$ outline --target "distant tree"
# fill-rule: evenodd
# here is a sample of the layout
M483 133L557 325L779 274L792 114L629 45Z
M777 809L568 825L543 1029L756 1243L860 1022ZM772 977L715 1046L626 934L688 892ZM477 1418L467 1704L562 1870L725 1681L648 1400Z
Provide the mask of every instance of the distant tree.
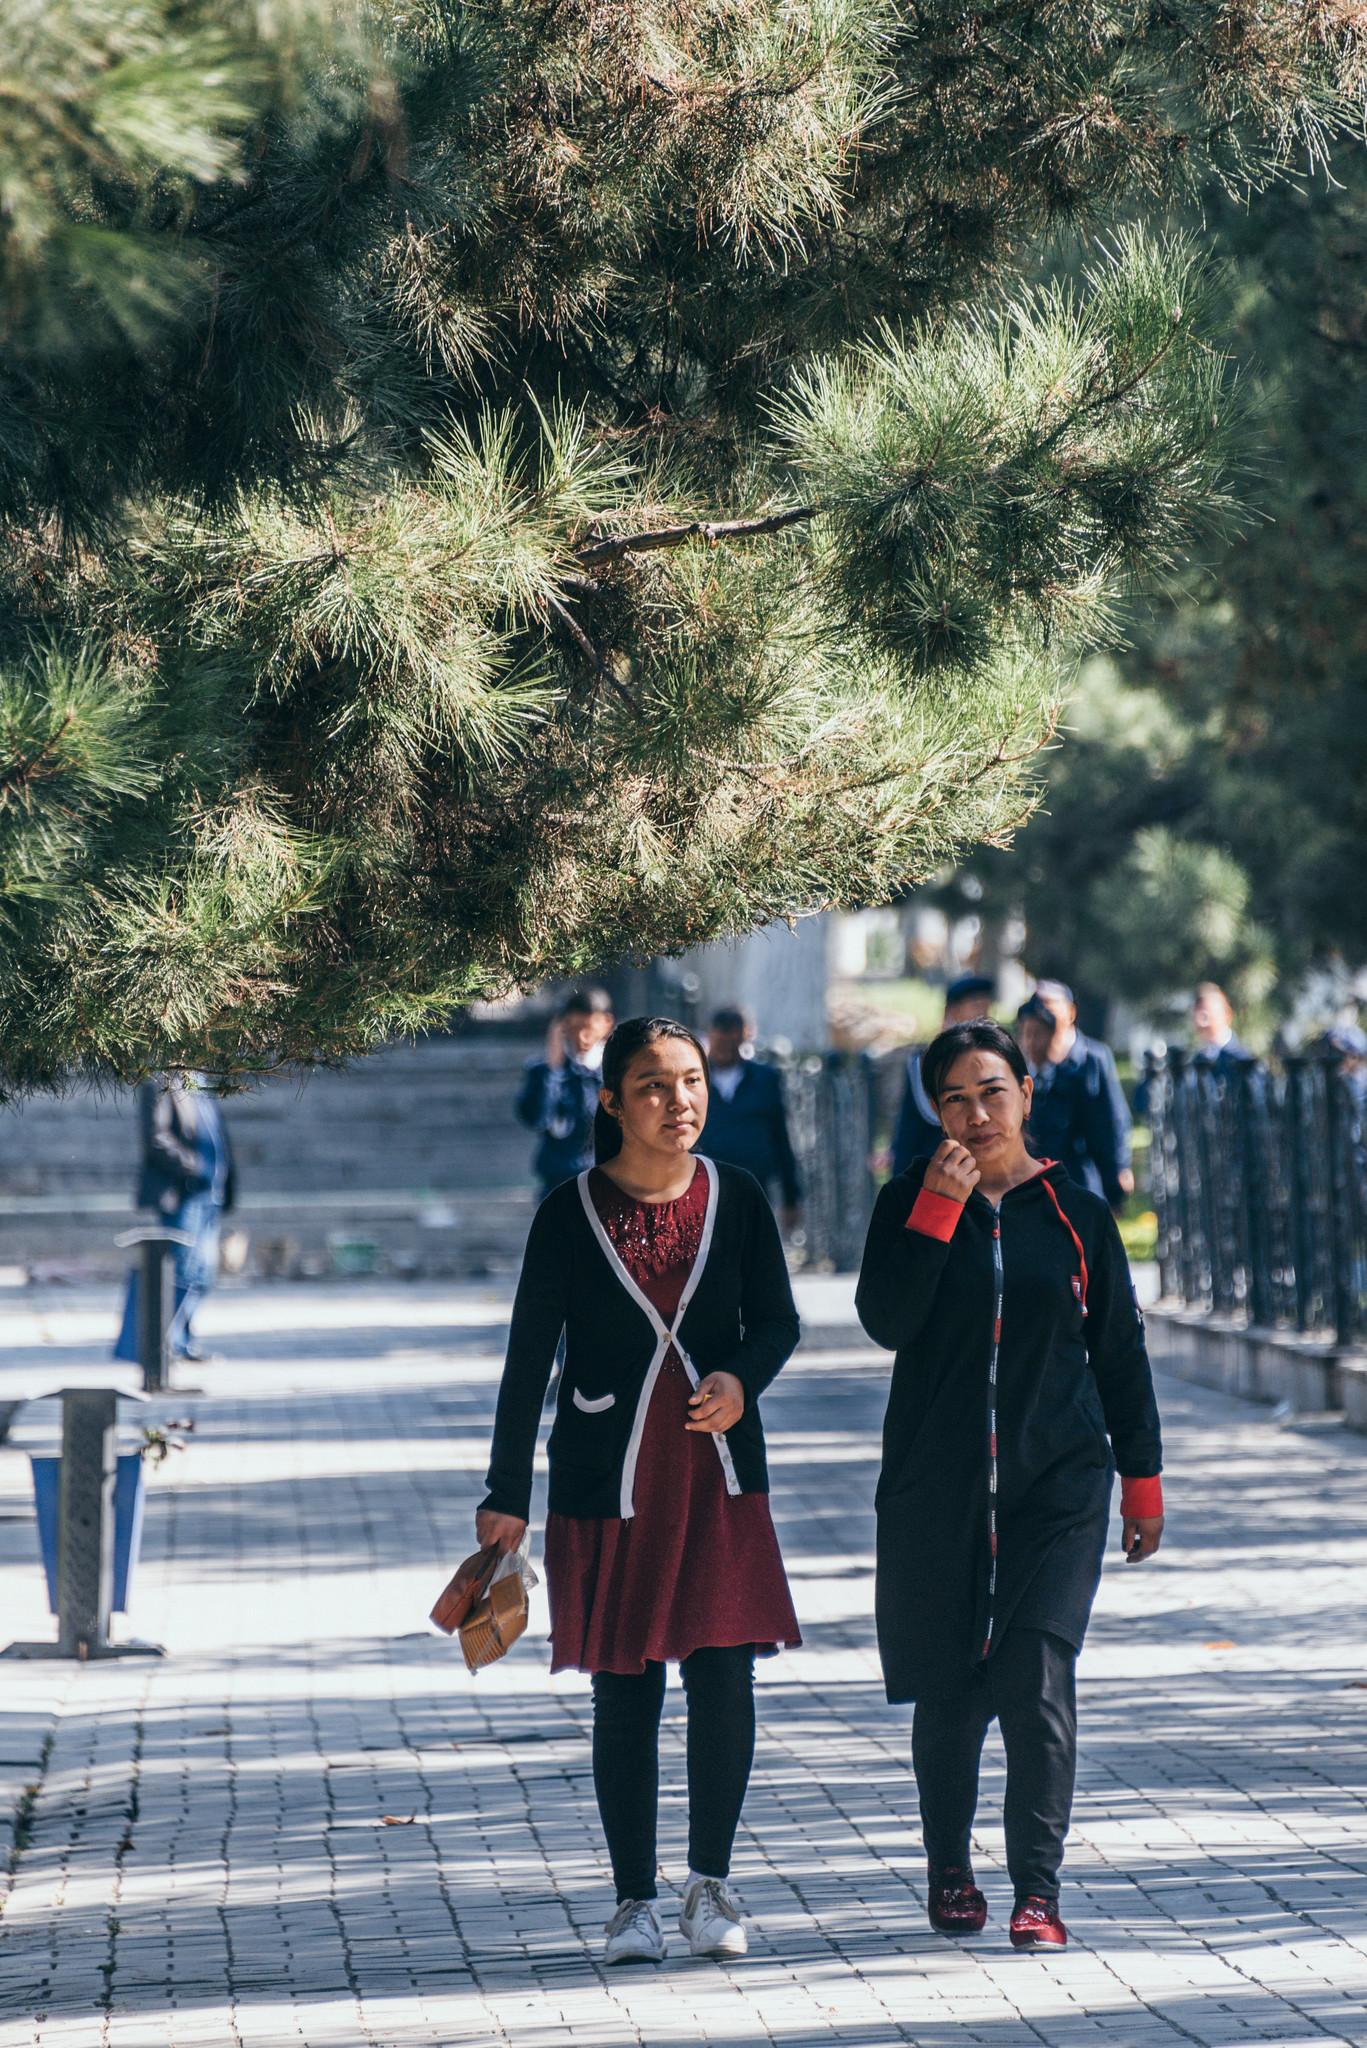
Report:
M1342 0L892 5L885 0L387 0L363 10L308 0L252 11L217 0L61 0L10 12L1 171L0 501L8 536L0 679L0 1070L14 1086L50 1080L72 1064L254 1066L349 1053L476 997L633 950L662 950L837 901L882 900L979 842L1001 842L1032 807L1029 760L1052 724L1071 652L1104 634L1126 581L1180 564L1194 532L1227 509L1226 463L1237 422L1198 245L1133 228L1216 179L1243 193L1324 152L1362 95L1364 28ZM1043 236L1064 225L1095 245L1078 291L1031 287Z
M1249 213L1217 202L1213 218L1236 269L1236 346L1258 370L1266 449L1257 494L1264 517L1250 523L1214 565L1215 602L1201 590L1138 639L1133 674L1160 687L1177 712L1207 737L1218 764L1210 779L1207 835L1224 845L1246 874L1258 918L1272 932L1282 973L1289 978L1334 955L1367 964L1367 889L1362 885L1367 828L1367 275L1367 163L1360 152L1345 151L1329 181L1309 179L1274 193Z
M1367 277L1367 163L1358 152L1342 152L1330 178L1282 186L1249 209L1210 198L1206 209L1230 277L1231 334L1257 385L1259 511L1196 575L1132 616L1128 650L1088 670L1066 715L1067 743L1047 760L1045 805L1007 855L971 862L990 917L1019 907L1029 922L1031 963L1079 982L1091 996L1157 1004L1211 974L1257 1001L1277 978L1288 992L1305 970L1338 958L1356 967L1367 961L1367 892L1361 879L1367 838Z
M980 852L931 892L951 914L974 913L997 925L1019 916L1027 933L1026 960L1033 973L1065 979L1078 991L1090 1027L1104 1030L1108 1006L1118 1000L1157 1010L1204 978L1217 978L1244 1007L1264 1001L1275 976L1274 939L1258 919L1251 876L1228 849L1217 814L1222 761L1220 744L1152 686L1135 684L1110 657L1088 661L1066 712L1063 742L1048 756L1043 805L1008 850Z

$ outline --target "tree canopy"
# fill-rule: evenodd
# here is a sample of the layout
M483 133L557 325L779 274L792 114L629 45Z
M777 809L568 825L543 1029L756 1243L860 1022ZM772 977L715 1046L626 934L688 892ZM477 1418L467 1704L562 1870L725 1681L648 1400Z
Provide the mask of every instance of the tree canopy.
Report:
M1206 212L1229 274L1230 344L1250 366L1256 393L1258 467L1253 494L1259 510L1222 548L1129 619L1128 644L1103 664L1089 666L1066 715L1067 742L1048 758L1045 805L1008 854L970 862L989 918L1024 911L1032 966L1074 981L1092 996L1156 1005L1210 975L1228 984L1243 1003L1285 1004L1308 969L1367 962L1367 896L1360 879L1367 828L1367 615L1362 602L1367 525L1367 287L1359 258L1367 231L1367 158L1345 150L1330 176L1284 184L1251 208L1208 197Z
M1068 661L1106 636L1126 586L1180 565L1195 535L1227 515L1240 411L1201 238L1164 231L1165 216L1210 183L1244 196L1328 151L1361 103L1367 30L1343 1L891 5L882 0L391 0L362 9L307 0L245 10L221 0L60 0L9 10L11 93L1 133L0 497L8 538L0 649L0 1071L12 1086L50 1081L72 1065L253 1067L342 1055L511 986L845 902L884 900L977 843L1004 841L1034 803L1030 761L1055 720ZM1091 248L1075 288L1036 283L1044 238L1064 229Z

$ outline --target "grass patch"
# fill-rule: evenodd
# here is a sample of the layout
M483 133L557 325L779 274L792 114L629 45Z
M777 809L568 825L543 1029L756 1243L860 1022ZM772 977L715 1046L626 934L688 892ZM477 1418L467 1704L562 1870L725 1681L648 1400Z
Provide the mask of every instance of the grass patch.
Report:
M1120 1232L1127 1255L1131 1262L1151 1262L1157 1257L1157 1217L1143 1196L1132 1199L1118 1218Z

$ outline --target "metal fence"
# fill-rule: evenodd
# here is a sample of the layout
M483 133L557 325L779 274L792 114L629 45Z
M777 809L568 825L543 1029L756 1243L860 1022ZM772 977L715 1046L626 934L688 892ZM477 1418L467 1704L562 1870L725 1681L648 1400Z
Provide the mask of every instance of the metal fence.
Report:
M877 1187L870 1161L880 1127L882 1062L865 1053L825 1052L774 1058L783 1075L791 1135L804 1185L805 1263L825 1270L850 1271L858 1268Z
M1367 1079L1332 1056L1286 1057L1276 1069L1248 1058L1219 1072L1174 1050L1148 1066L1147 1107L1152 1127L1151 1186L1158 1223L1158 1254L1164 1295L1207 1310L1245 1315L1251 1323L1332 1336L1342 1343L1360 1342L1367 1327Z

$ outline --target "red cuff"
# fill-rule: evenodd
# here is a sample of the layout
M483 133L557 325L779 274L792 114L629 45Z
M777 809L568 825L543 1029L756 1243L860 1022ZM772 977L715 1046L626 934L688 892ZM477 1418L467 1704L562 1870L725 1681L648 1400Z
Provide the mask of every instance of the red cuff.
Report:
M1121 1478L1121 1513L1125 1519L1147 1519L1161 1517L1164 1513L1162 1485L1161 1477L1156 1475L1151 1477Z
M908 1229L946 1243L951 1240L963 1213L964 1204L954 1199L923 1188L918 1193L906 1225Z

